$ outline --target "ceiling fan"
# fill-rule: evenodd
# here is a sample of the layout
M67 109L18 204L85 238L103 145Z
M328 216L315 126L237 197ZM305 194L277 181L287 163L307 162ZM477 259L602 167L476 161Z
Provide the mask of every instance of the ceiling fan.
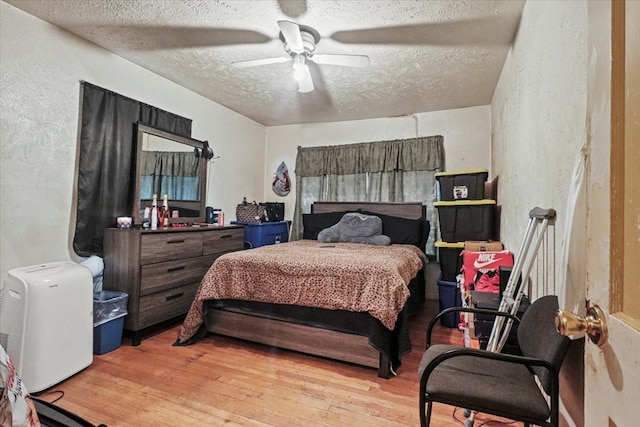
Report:
M314 91L314 84L307 63L309 61L318 64L334 65L356 67L363 67L369 65L369 56L361 55L339 54L315 54L315 47L320 39L319 33L313 28L284 20L277 21L280 31L280 38L284 44L284 49L288 56L233 62L233 66L239 68L245 68L285 62L293 62L294 76L298 82L299 92L306 93Z

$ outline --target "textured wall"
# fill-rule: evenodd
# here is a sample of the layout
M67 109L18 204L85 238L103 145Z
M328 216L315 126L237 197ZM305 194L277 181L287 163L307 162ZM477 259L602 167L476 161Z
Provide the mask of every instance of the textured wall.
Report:
M193 119L193 137L200 139L208 139L219 159L210 163L211 176L207 202L231 212L241 195L259 198L263 192L264 164L264 127L106 51L12 7L0 1L0 56L1 78L0 115L0 201L0 280L4 280L9 269L52 261L77 260L71 246L75 225L75 188L79 118L80 81L84 80L158 107ZM236 179L239 170L246 171L241 179Z
M528 211L535 206L555 208L559 215L556 225L556 237L562 236L567 195L574 161L586 140L586 91L587 87L586 16L586 3L569 1L552 2L527 2L516 41L509 55L491 105L492 125L492 172L499 177L499 199L503 205L501 236L507 247L517 248L525 232Z
M516 253L524 235L530 209L536 206L556 209L558 216L555 227L549 230L549 239L539 254L533 278L538 288L548 285L547 290L533 293L554 293L556 266L562 252L564 229L569 220L565 215L574 163L587 139L586 117L587 101L587 53L586 40L587 18L587 2L557 1L553 2L527 2L524 11L515 45L509 55L491 105L492 113L492 171L499 177L498 198L502 204L501 237L507 247ZM582 353L579 349L571 352L563 367L561 393L565 405L562 412L571 425L584 425ZM575 271L585 272L584 258L574 266ZM577 220L584 224L585 210L577 212Z

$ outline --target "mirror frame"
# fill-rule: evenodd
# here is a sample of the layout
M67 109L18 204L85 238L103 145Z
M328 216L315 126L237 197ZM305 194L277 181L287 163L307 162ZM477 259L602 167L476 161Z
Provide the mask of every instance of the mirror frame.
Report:
M170 223L195 223L204 222L205 218L206 200L207 159L202 156L202 150L205 146L204 142L189 137L185 137L158 129L141 123L136 123L137 133L136 151L135 166L134 185L132 209L132 216L135 220L136 225L142 224L143 220L143 216L140 212L142 208L141 205L140 192L141 188L140 181L140 169L143 140L144 134L148 134L159 137L196 148L200 151L200 203L199 216L195 217L188 217L170 218ZM158 194L158 203L162 204L162 196Z

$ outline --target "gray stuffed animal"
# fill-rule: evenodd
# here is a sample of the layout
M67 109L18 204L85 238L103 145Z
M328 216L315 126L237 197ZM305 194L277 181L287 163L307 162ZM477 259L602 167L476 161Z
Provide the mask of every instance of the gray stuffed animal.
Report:
M322 243L342 242L361 243L384 246L391 244L391 239L387 236L382 234L382 222L380 217L358 213L346 213L338 223L319 232L317 240Z

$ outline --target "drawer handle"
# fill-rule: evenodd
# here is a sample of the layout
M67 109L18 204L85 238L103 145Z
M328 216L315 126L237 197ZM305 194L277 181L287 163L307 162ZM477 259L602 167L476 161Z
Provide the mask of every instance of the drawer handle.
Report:
M230 234L226 235L222 235L221 234L220 239L232 238L234 236Z
M185 239L181 239L177 240L177 239L175 240L167 240L167 244L182 243L186 242L185 241Z
M167 269L168 274L169 273L177 271L184 270L185 268L185 266L179 266L177 267L172 267Z
M168 301L180 298L181 297L184 295L184 292L181 293L165 297L165 301Z

